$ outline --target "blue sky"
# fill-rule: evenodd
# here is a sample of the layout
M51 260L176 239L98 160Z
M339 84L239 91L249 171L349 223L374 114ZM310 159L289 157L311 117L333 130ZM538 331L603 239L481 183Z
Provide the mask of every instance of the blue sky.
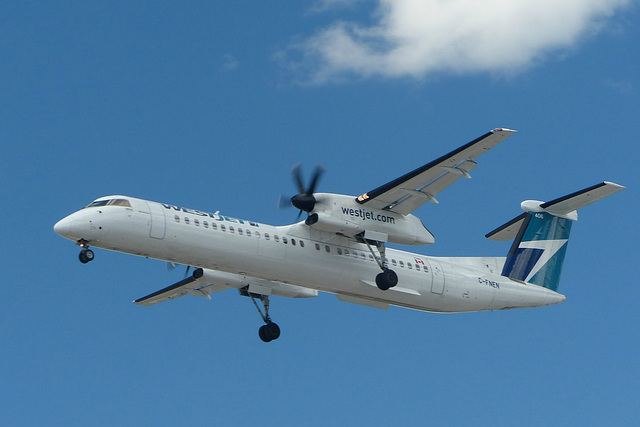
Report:
M504 425L635 425L639 418L637 273L638 233L633 218L638 209L638 146L640 102L640 7L633 1L515 1L506 9L495 2L430 1L414 2L328 0L324 2L3 2L0 6L0 121L4 274L0 288L0 400L2 425L336 425L481 424ZM278 341L265 345L256 336L260 320L250 301L231 291L215 294L212 301L187 297L146 309L130 301L179 280L182 270L166 271L162 262L97 250L94 263L80 265L76 246L53 233L53 223L102 195L123 194L274 224L292 223L297 212L277 209L278 195L295 193L289 170L301 160L309 173L317 162L328 168L318 190L356 195L372 189L463 144L495 127L510 127L520 132L481 158L471 180L460 181L416 213L436 236L436 245L414 249L433 256L502 256L509 244L488 241L482 236L518 214L522 199L551 199L608 179L629 188L584 210L574 228L560 286L568 301L555 307L488 313L438 315L396 308L386 311L344 303L329 295L302 301L274 297L271 313L284 332Z

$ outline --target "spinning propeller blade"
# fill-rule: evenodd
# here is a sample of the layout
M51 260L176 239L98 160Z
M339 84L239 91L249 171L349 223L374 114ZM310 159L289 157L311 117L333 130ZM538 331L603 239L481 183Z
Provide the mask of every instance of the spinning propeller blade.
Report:
M309 187L305 187L301 170L301 164L299 163L291 170L294 178L294 183L298 186L299 193L290 199L291 204L302 212L303 211L309 213L313 211L317 202L316 198L314 196L315 189L325 169L322 165L318 164L315 169Z

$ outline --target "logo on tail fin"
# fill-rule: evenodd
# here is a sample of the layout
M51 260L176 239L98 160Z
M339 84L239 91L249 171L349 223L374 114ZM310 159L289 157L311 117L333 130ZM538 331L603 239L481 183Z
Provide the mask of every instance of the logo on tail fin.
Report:
M502 274L514 280L531 283L557 291L562 266L566 252L572 221L543 212L528 213L523 222L505 263Z

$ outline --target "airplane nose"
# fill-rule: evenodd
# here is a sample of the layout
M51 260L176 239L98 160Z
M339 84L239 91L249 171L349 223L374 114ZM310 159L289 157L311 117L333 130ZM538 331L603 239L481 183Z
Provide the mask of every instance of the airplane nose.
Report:
M54 226L54 231L58 234L64 237L69 234L71 227L71 220L67 217L57 222Z

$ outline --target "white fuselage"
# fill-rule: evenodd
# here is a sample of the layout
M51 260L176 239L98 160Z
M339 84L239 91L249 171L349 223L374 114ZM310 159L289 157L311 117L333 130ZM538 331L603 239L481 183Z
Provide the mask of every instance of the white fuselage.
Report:
M242 283L250 283L254 279L263 284L270 282L336 294L341 300L384 308L393 305L433 312L462 312L543 306L564 302L565 296L542 287L513 281L500 275L505 258L437 258L391 249L386 252L389 265L398 275L398 285L386 291L379 290L374 280L380 269L368 247L350 238L311 228L303 223L277 227L179 207L128 197L114 196L124 198L130 202L130 206L105 206L87 207L68 216L55 225L56 232L73 241L82 240L95 247L167 261L240 276Z

